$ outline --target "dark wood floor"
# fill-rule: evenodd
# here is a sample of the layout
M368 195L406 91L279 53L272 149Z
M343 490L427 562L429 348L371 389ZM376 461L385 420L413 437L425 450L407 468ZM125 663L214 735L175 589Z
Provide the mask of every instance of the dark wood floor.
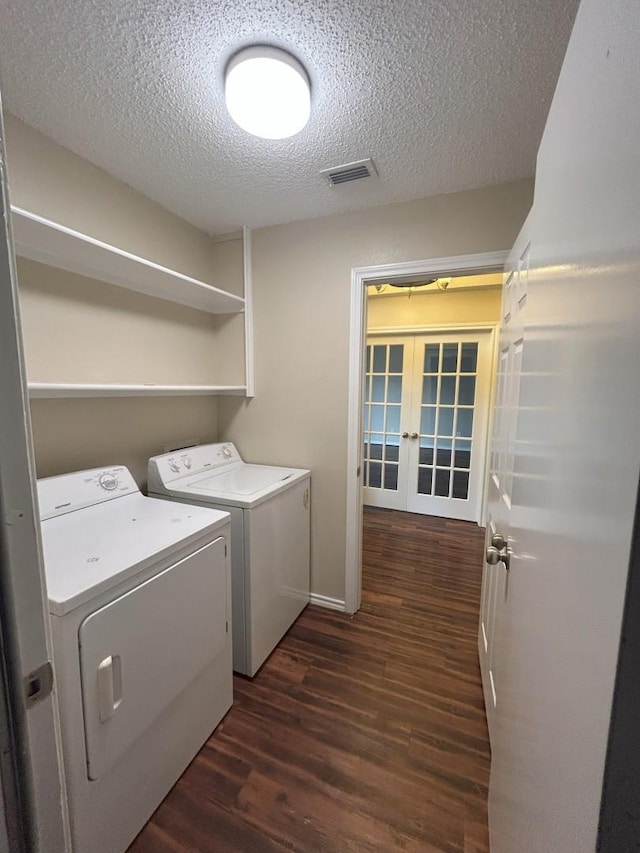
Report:
M362 610L354 617L309 606L253 681L235 678L235 705L129 849L133 853L254 853L285 851L308 853L488 853L486 821L489 748L476 648L481 571L482 530L471 524L377 509L365 510L363 594Z

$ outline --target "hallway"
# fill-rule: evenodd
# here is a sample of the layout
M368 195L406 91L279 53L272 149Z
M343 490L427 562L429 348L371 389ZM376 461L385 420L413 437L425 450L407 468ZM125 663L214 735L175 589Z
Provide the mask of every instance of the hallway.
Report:
M489 748L476 647L484 532L474 524L365 507L362 609L354 617L309 606L253 681L235 677L235 705L130 848L129 853L261 853L290 850L302 853L487 853L486 805L489 769Z

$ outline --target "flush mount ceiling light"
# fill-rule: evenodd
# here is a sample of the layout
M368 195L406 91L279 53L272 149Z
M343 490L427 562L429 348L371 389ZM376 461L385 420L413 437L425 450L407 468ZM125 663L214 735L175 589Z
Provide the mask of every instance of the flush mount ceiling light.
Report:
M227 108L232 118L241 128L258 137L269 139L282 139L295 135L306 126L310 113L310 83L304 67L292 56L283 50L268 46L253 46L242 50L230 60L225 73L225 98Z

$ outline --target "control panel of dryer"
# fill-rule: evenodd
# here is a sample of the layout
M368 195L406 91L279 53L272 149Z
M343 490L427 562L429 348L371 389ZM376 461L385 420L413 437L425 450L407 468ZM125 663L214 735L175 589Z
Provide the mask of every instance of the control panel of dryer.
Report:
M130 494L139 492L137 485L128 469L124 466L115 466L108 468L94 469L51 477L38 480L38 498L40 510L40 520L44 520Z
M151 492L156 485L167 484L186 475L195 475L213 470L230 464L242 462L240 455L233 443L228 442L202 445L154 457L149 460L148 472L149 486Z

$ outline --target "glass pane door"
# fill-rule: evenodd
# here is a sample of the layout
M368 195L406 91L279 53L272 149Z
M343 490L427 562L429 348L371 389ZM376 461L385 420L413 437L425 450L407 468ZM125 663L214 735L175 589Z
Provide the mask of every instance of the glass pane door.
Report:
M406 483L401 482L400 467L406 455L406 442L402 437L402 422L406 420L407 388L410 394L411 382L405 379L407 370L411 370L413 346L412 338L391 338L387 339L373 339L367 346L365 364L365 383L363 421L363 468L364 500L366 504L395 508L406 508Z
M486 434L489 405L492 334L459 332L397 337L370 337L367 345L363 425L363 496L365 504L445 517L479 521L484 478Z
M424 345L424 364L423 368L419 438L420 443L417 492L421 494L468 499L473 427L476 393L476 377L478 346L477 342L459 343L432 343Z
M485 461L486 429L489 399L490 334L456 334L425 336L416 339L413 399L417 402L412 408L412 419L410 463L416 469L409 475L408 510L477 521Z

